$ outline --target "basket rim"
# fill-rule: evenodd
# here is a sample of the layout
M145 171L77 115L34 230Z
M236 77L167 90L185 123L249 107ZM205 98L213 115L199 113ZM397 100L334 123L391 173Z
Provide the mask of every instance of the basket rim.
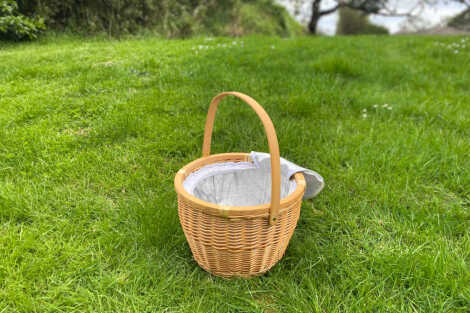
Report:
M232 153L221 153L199 158L185 165L175 174L174 185L177 194L183 197L193 205L203 210L207 213L220 216L229 217L267 216L269 216L271 204L267 203L254 206L225 206L205 201L190 194L184 189L183 183L185 179L189 174L202 167L209 164L217 163L235 159L242 161L252 162L251 158L249 153L237 152ZM306 185L305 179L303 174L299 172L293 175L296 182L296 189L286 197L280 200L280 213L288 208L302 197L305 191Z

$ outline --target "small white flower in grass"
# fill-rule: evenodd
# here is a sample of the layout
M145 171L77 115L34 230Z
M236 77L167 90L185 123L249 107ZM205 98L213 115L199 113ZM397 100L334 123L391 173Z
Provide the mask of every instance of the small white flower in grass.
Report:
M454 50L454 54L458 54L460 52L458 50Z
M391 106L386 108L389 110L392 110L392 107Z
M374 104L373 107L376 108L379 106L376 104Z
M362 116L363 119L367 118L367 113L363 113Z
M388 108L388 104L383 104L382 107L386 108L387 106Z
M364 113L368 112L367 111L367 109L365 108L361 111Z
M238 42L234 41L233 40L232 45L236 45L237 43Z

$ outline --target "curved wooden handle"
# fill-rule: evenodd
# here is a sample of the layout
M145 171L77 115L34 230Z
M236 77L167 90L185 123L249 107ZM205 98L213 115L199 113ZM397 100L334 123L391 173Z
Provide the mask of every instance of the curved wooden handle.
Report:
M269 148L271 156L271 176L272 182L271 201L269 221L271 225L276 221L279 214L280 206L280 158L278 142L274 126L270 118L264 109L252 98L241 93L232 91L230 92L224 92L219 94L212 99L207 116L205 128L202 157L206 157L210 155L211 144L211 140L215 116L219 102L223 98L228 95L236 96L244 101L255 111L262 122L267 136Z

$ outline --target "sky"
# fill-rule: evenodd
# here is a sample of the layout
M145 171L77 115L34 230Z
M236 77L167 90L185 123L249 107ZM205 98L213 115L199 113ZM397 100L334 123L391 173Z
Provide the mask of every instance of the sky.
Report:
M449 1L448 3L440 2L433 6L425 6L420 12L419 16L423 21L422 26L429 28L438 25L447 19L463 11L466 6L453 1ZM395 33L399 31L405 21L404 17L387 17L375 15L371 15L370 19L373 23L384 26L389 29L390 33ZM320 32L329 35L335 35L336 27L338 16L337 11L336 13L324 16L319 20L318 28ZM390 0L389 4L399 12L405 12L416 5L417 0ZM303 3L299 11L300 14L295 18L305 24L309 17L312 0L296 1ZM292 15L294 12L294 4L296 0L277 0L277 2L286 7ZM331 0L323 0L321 8L325 9L333 7L335 2Z

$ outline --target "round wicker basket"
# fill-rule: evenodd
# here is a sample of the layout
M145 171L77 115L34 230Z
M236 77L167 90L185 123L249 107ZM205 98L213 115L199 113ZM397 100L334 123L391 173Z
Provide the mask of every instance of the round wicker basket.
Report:
M237 92L225 92L216 96L211 102L206 121L202 157L188 164L178 171L175 177L175 187L178 197L178 213L183 230L195 260L205 270L215 275L225 277L250 277L259 275L267 271L281 259L297 224L300 212L301 201L305 190L305 180L302 173L298 173L293 176L296 182L296 190L284 199L280 199L280 159L278 143L273 124L266 112L255 100L248 96ZM233 95L243 100L253 108L263 123L267 136L271 158L271 176L272 180L271 203L254 206L224 206L204 201L188 193L182 185L187 176L201 167L218 162L241 162L251 161L250 155L246 153L227 153L210 155L211 137L216 110L221 99L228 95Z

